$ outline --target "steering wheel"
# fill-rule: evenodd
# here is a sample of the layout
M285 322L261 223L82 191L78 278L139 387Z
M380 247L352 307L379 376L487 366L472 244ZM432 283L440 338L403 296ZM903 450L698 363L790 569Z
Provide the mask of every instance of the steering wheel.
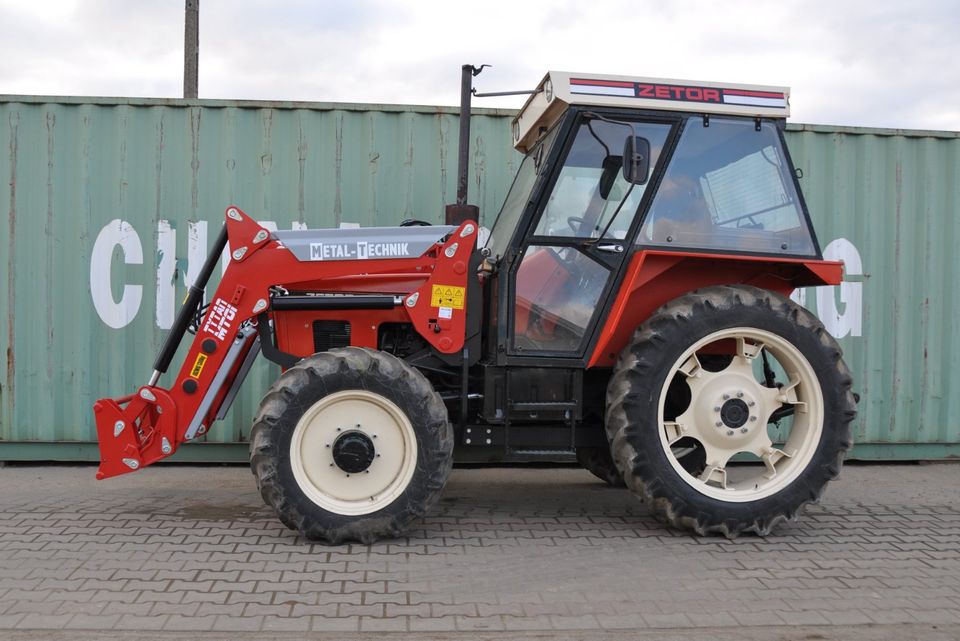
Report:
M559 267L565 271L573 282L580 283L582 280L584 271L578 260L579 254L575 249L568 247L563 247L557 248L545 246L544 248L554 259Z
M568 216L567 219L567 223L575 235L579 235L584 224L586 220L582 217L576 216Z
M418 226L432 226L432 223L417 219L413 219L412 218L403 220L400 224L401 227Z

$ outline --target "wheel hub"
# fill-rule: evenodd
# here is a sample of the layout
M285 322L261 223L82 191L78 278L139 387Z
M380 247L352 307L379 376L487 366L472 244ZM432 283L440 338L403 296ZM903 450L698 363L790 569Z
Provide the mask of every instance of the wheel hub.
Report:
M664 410L669 382L661 392L660 419L663 423L661 443L667 450L671 463L686 482L705 495L727 501L741 502L769 496L794 480L814 454L823 424L823 399L818 386L816 374L802 352L786 339L767 331L745 327L720 330L700 339L678 358L665 380L673 381L675 376L682 376L691 396L688 407L671 420L664 420ZM737 349L724 369L706 369L697 357L697 349L723 340L732 341ZM692 438L703 447L706 467L698 473L688 471L679 460L677 450L683 438ZM756 377L755 366L766 350L786 373L784 383L771 388ZM769 418L782 406L792 406L794 419L782 445L774 443L768 429ZM727 478L727 465L738 453L747 453L756 458L756 463L737 470L732 478Z
M350 431L342 434L333 442L332 451L333 461L340 469L349 474L361 473L369 468L376 456L376 452L374 444L370 437L359 431Z
M739 428L747 423L750 413L749 408L746 402L739 398L735 398L725 401L721 407L720 414L721 421L728 427L732 429Z

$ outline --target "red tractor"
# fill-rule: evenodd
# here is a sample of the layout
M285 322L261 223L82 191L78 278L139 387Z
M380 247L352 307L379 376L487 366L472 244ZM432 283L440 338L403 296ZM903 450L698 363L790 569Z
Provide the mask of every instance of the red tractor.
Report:
M475 208L465 204L465 171L457 206L448 206L446 226L409 220L396 227L269 232L237 207L227 208L226 221L157 358L151 380L127 398L98 400L94 407L101 457L98 479L123 474L168 457L224 416L258 353L281 366L284 371L263 397L251 431L250 462L261 494L285 524L311 539L333 543L398 536L438 500L455 461L576 461L613 486L626 484L664 522L702 534L768 533L779 522L794 518L837 474L849 446L856 404L840 348L815 317L788 297L798 287L840 284L843 264L823 260L783 137L790 92L780 88L550 72L513 122L514 144L525 156L490 234L480 232ZM158 385L187 330L196 334L178 374L164 387ZM203 305L204 289L226 246L232 259L209 303ZM469 105L470 74L478 70L464 66L465 105Z

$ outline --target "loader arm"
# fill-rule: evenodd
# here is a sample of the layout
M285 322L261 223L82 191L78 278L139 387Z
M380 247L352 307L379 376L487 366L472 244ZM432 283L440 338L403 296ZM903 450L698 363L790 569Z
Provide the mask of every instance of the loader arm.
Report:
M203 435L217 418L222 418L259 351L288 368L298 357L283 351L283 345L274 345L272 324L277 315L298 309L373 309L387 320L408 322L432 348L443 354L455 354L464 348L466 309L445 303L444 292L466 291L469 261L476 242L477 225L469 220L458 227L397 228L389 232L395 242L374 245L356 239L357 230L327 230L271 233L239 209L231 206L226 213L226 223L190 290L157 357L149 382L130 395L117 399L101 398L93 404L101 457L97 478L105 478L137 470L173 454L181 444ZM180 370L169 389L158 385L203 302L204 290L225 246L230 248L231 260L203 316ZM359 275L371 288L382 282L382 295L343 289L355 284Z

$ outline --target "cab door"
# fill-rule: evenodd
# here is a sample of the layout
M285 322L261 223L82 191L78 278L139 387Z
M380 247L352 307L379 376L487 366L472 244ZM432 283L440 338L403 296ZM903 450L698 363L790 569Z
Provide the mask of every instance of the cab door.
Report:
M638 215L646 206L650 183L632 184L623 177L622 154L627 137L633 135L644 138L650 142L650 165L653 176L674 124L673 120L627 121L584 112L574 127L560 156L562 163L554 170L510 266L508 293L508 355L582 359L594 329L601 320L614 278L627 258Z

